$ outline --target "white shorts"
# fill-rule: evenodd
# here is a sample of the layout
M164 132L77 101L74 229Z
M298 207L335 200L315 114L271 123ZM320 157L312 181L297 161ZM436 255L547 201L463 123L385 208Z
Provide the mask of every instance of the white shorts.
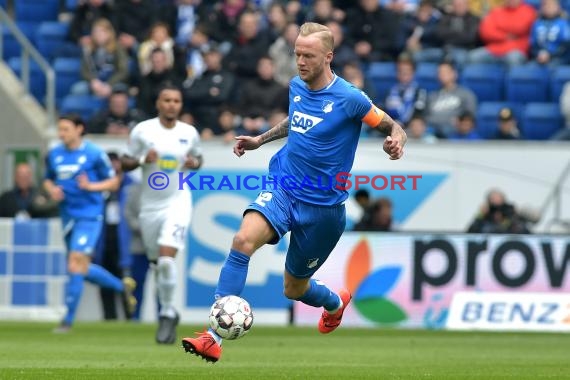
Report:
M147 257L151 260L157 260L159 256L159 247L164 246L176 248L179 252L183 250L187 239L188 229L191 219L192 208L191 204L184 205L179 203L174 203L168 208L158 211L147 212L143 211L139 215L141 231Z

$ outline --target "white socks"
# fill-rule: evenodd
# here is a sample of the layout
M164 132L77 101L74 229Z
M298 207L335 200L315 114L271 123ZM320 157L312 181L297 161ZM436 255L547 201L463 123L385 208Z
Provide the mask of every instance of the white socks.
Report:
M176 311L173 306L174 292L177 279L177 270L174 258L166 256L159 256L156 269L157 271L157 288L159 301L161 306L160 311L160 316L165 316L173 319L176 315Z

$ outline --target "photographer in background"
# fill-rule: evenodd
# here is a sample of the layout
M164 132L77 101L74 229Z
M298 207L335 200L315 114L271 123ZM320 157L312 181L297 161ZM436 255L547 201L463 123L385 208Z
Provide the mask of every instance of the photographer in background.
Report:
M468 233L507 234L526 234L530 233L528 228L526 219L519 214L513 205L507 202L504 193L497 189L493 189L488 193L486 202L481 208L479 213L468 229Z

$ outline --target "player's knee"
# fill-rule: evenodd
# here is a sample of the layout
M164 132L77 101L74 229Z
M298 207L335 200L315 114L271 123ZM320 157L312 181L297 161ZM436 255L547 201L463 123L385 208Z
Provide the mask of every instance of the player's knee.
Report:
M83 273L83 274L87 273L89 264L89 259L83 255L77 253L73 253L69 255L68 266L68 272L71 273Z
M233 237L232 248L245 254L252 254L255 249L255 245L252 239L251 239L244 233L240 231Z
M290 282L285 282L284 284L284 288L283 293L285 297L292 300L296 300L302 297L304 294L306 290L306 286L303 284L297 284Z

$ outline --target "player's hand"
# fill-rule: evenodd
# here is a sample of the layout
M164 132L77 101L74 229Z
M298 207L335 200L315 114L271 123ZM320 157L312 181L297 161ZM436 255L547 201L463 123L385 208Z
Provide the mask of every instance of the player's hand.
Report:
M196 169L200 167L200 160L193 156L189 155L186 158L184 165L185 168L192 169Z
M260 141L257 137L245 136L236 136L235 138L236 142L233 149L234 154L235 154L239 157L243 156L247 150L253 150L257 149L261 145Z
M383 150L390 156L388 157L392 160L396 160L402 157L403 155L403 146L402 142L398 139L391 138L393 137L391 136L387 136L385 140L384 139Z
M157 161L158 159L158 154L156 150L152 148L148 151L148 152L145 159L145 163L153 163Z
M86 174L84 173L81 174L77 176L78 187L83 190L90 191L90 182Z
M64 199L64 194L63 189L59 186L52 186L49 190L48 192L50 197L53 201L60 202Z

